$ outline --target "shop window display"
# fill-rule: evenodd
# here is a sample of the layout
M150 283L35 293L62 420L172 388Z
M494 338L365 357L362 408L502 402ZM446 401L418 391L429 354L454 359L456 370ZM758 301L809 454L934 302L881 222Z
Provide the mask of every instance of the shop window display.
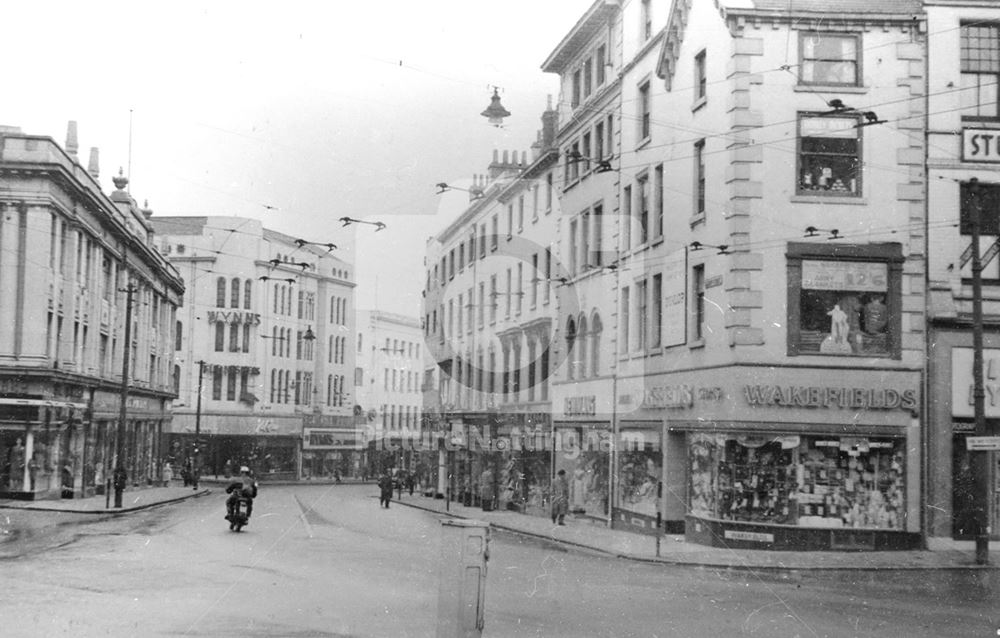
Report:
M622 452L619 457L617 486L618 492L616 507L638 514L655 517L657 510L657 488L662 469L661 452L653 449L652 445L643 448Z
M890 324L886 297L888 293L888 264L875 262L848 262L804 260L802 264L802 280L800 302L799 351L838 355L887 355L890 351L889 328Z
M811 436L768 436L728 434L692 434L689 447L691 491L690 514L713 519L791 525L803 527L903 529L904 495L904 448L901 440L857 437Z

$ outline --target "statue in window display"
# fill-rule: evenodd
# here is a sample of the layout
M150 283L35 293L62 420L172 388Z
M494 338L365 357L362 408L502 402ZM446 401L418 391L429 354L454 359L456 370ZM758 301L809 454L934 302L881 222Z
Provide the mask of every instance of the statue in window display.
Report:
M882 334L885 330L888 321L887 308L881 295L875 295L864 307L864 316L865 332L871 335L875 335Z
M827 314L831 319L831 323L830 334L823 341L820 345L820 352L827 354L850 354L853 352L848 340L850 329L848 321L848 315L841 307L838 302Z

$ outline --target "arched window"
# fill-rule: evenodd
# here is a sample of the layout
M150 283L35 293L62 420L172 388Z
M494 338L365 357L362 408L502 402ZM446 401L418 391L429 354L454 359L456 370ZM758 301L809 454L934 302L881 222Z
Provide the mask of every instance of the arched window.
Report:
M252 282L250 279L246 279L244 286L244 309L248 310L252 310L251 301Z
M244 324L243 327L242 352L245 353L249 353L250 349L250 324Z
M181 321L176 321L175 328L175 351L179 351L182 349L183 325Z
M286 287L281 285L280 290L280 299L279 308L280 308L279 312L282 314L287 314L285 310L285 305Z
M215 351L220 352L224 351L225 341L225 324L221 322L215 323Z
M225 308L226 290L226 281L224 277L217 277L217 293L216 306L220 308Z
M240 294L240 285L241 283L239 278L233 278L231 282L231 293L230 308L239 308Z
M286 390L284 384L284 371L279 369L278 373L277 388L277 393L276 402L281 403L285 403L284 398Z
M592 376L598 376L600 372L600 351L601 333L603 328L601 320L599 315L595 313L592 318L590 334L590 367Z
M269 402L274 404L275 400L276 376L276 370L272 369L270 377L270 381Z
M336 323L336 303L337 299L335 296L331 296L330 300L329 311L329 323Z
M277 315L278 311L279 289L279 284L275 284L274 286L273 303L273 307L272 312Z
M576 331L576 324L574 320L570 318L567 325L566 334L567 360L567 379L571 380L575 378L575 345L577 332Z
M578 338L576 341L576 350L574 360L574 365L577 369L579 378L585 378L588 374L587 364L588 360L587 355L588 338L586 318L581 316L579 321L578 334Z

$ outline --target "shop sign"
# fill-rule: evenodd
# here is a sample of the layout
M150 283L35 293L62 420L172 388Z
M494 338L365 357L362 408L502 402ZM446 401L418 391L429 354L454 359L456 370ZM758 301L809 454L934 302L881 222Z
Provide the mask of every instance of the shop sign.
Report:
M747 403L753 406L766 406L855 409L906 410L916 410L918 406L916 390L910 389L905 390L868 388L798 386L744 385L744 395Z
M952 348L952 415L956 417L974 417L973 388L973 366L974 352L972 348ZM983 383L985 394L985 414L987 418L1000 418L1000 349L983 349Z
M596 396L592 395L585 395L587 396L565 397L564 415L569 416L596 415Z
M667 256L663 265L661 289L662 299L662 308L661 325L663 330L662 343L665 347L683 344L687 341L687 327L686 296L687 278L686 250L681 250Z
M9 394L29 394L29 384L20 378L0 378L0 393Z
M350 449L362 447L360 443L363 439L363 433L350 428L332 428L328 429L304 429L303 449Z
M640 408L650 409L691 408L694 402L695 388L687 383L677 385L653 387L644 390Z
M249 375L260 375L260 368L256 366L243 366L214 363L207 363L204 367L204 372L211 373L217 370L222 371L226 371L231 374L241 374L245 372Z
M769 533L754 532L734 530L724 530L724 538L728 540L736 540L765 543L774 543L774 535Z
M962 161L993 163L1000 163L1000 129L967 128L962 130Z
M966 436L966 446L968 451L987 451L1000 450L1000 436Z
M226 311L216 310L207 312L208 322L213 323L237 324L260 325L260 315L256 313L237 311Z
M887 264L883 263L832 261L804 260L802 264L802 288L812 290L849 291L883 292L887 290L888 278Z

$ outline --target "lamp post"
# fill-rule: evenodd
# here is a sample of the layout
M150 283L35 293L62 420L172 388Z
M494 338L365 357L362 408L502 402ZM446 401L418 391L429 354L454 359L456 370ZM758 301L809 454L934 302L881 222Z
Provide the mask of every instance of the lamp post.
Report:
M131 331L133 299L135 288L130 282L124 289L126 296L126 308L123 350L122 373L120 396L119 417L117 427L115 452L116 460L113 479L114 497L114 507L122 508L122 496L127 480L127 472L124 459L125 449L129 368L131 349Z
M200 437L200 428L203 382L203 373L206 363L203 359L196 362L199 367L197 396L196 400L195 431L194 458L192 464L192 470L191 477L194 491L198 489L198 483L200 476L201 469L200 458L200 448L201 444Z
M973 393L975 434L980 437L986 435L985 410L985 393L983 377L983 329L981 263L979 247L980 234L981 196L978 179L974 177L970 179L972 195L972 204L970 212L970 221L972 240L971 251L971 261L973 293ZM989 562L988 504L990 495L986 450L971 453L970 463L973 471L976 500L973 510L974 515L975 557L976 564L985 565Z

